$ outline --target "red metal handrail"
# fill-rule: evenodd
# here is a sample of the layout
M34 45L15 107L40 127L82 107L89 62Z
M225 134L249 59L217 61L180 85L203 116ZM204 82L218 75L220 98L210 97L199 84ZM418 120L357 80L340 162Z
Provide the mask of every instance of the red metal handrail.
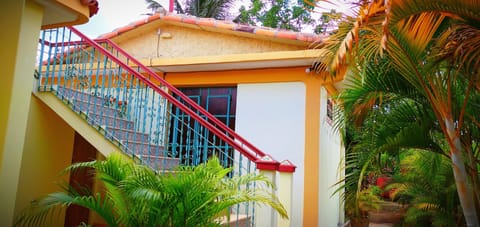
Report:
M189 108L184 104L164 90L140 73L122 61L95 41L93 41L73 27L67 27L73 32L90 45L95 48L103 54L109 57L113 61L124 68L134 76L138 78L183 111L187 113L205 127L224 140L235 149L252 161L256 163L261 162L261 158L265 156L265 154L223 123L199 105L193 101L150 69L131 56L117 45L109 40L98 40L102 42L106 42L126 57L151 76L162 83L162 85L166 87L185 101L189 105L193 107L195 111ZM274 170L278 170L279 163L277 160L266 166L264 165L257 166L256 168ZM203 114L220 128L228 133L228 135L197 114L195 110ZM251 151L246 150L244 146L248 147Z
M169 83L164 79L154 72L149 68L140 63L137 59L134 58L109 39L99 39L98 41L102 42L106 42L110 45L114 47L115 49L121 53L131 61L144 70L150 75L161 82L163 86L167 87L173 93L179 96L183 100L184 100L196 110L197 110L204 115L218 126L223 130L224 130L230 134L236 139L247 146L254 152L261 157L265 156L266 154L239 135L233 130L227 126L222 122L216 118L210 113L195 102L186 96L186 95Z

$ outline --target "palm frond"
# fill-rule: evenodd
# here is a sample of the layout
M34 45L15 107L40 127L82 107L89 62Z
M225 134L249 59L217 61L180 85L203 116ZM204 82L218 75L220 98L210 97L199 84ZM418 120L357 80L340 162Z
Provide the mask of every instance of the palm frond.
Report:
M445 17L437 12L426 12L420 14L414 15L401 21L394 25L398 30L398 34L404 36L404 42L410 44L410 48L412 53L417 53L421 55L427 48L432 43L432 39L438 30L438 29L443 22ZM414 58L417 59L421 59L422 55Z
M390 23L394 24L411 16L426 12L440 12L444 15L450 17L454 19L472 21L480 21L480 2L477 0L444 0L438 1L420 0L422 1L414 0L404 0L400 1L392 1L392 9Z
M232 0L188 0L186 3L186 7L185 11L189 14L198 17L213 18L222 20L227 18L228 14L228 10L231 8L234 1Z
M115 219L116 217L111 211L112 204L107 200L103 200L99 194L95 196L84 196L72 195L62 192L56 192L40 198L31 203L29 207L22 211L16 218L14 226L38 226L49 222L48 219L53 220L61 214L61 210L73 204L85 207L97 213L101 217L102 217L109 226L117 226Z
M176 171L162 175L156 174L152 169L139 165L119 154L110 155L106 160L73 164L64 171L74 171L86 168L92 168L97 171L96 176L104 185L102 194L86 195L77 191L71 186L67 185L63 188L65 192L52 193L32 204L16 220L17 225L37 226L46 222L47 218L60 215L62 208L75 204L91 210L99 214L109 226L219 226L219 216L223 214L233 206L241 203L254 202L275 208L281 217L289 218L285 209L273 192L274 185L264 175L251 174L229 177L232 168L223 168L218 158L214 157L207 162L196 167L179 167Z
M437 46L438 50L435 57L437 61L447 60L451 65L459 66L457 70L462 70L466 73L462 74L468 76L478 84L479 82L479 78L477 70L480 66L480 29L474 27L466 24L461 24L457 25L452 25L449 29L444 31L439 37Z

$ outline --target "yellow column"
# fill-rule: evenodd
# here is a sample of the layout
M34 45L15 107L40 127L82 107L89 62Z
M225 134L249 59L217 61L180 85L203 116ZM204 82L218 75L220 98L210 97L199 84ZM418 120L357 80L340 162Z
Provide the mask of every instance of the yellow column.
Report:
M25 136L32 86L34 80L33 76L37 44L43 13L42 8L32 1L18 0L3 0L0 4L0 26L2 30L2 35L0 39L0 72L2 83L2 87L0 90L0 200L2 204L0 212L0 226L11 226L13 218L17 193L23 149L25 141Z
M320 104L322 77L321 75L312 75L305 80L306 90L305 142L304 179L304 198L303 221L303 226L308 227L318 226L319 194L319 169L320 127Z
M292 207L292 201L293 179L293 174L295 170L296 166L294 166L290 161L286 160L280 163L279 170L279 181L277 185L278 189L278 197L279 201L283 204L288 214L291 219ZM290 219L285 219L278 215L277 216L277 227L290 227Z

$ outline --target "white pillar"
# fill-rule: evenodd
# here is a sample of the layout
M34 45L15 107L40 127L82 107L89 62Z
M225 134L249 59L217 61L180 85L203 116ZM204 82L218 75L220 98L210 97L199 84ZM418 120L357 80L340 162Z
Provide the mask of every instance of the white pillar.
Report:
M262 204L256 203L255 208L254 220L255 226L264 227L276 227L276 214L274 209L268 206ZM270 182L277 187L276 176L276 171L278 167L279 163L271 158L268 154L259 160L255 161L260 174L262 174L267 177ZM271 189L271 193L275 195L275 189Z
M291 216L292 210L292 200L293 178L293 173L296 167L289 160L285 160L280 163L279 170L279 178L277 186L278 188L278 200L282 203L286 210L288 215ZM278 227L290 227L290 219L283 218L279 215L277 215L277 221Z

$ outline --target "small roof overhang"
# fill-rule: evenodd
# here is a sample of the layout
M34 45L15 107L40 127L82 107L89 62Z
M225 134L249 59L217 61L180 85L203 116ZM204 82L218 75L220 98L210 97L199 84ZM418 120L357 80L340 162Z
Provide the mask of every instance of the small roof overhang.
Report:
M78 0L34 0L35 2L44 7L44 10L41 29L45 29L82 24L88 22L90 17L97 13L98 9L98 4L97 0L90 0L86 1Z

